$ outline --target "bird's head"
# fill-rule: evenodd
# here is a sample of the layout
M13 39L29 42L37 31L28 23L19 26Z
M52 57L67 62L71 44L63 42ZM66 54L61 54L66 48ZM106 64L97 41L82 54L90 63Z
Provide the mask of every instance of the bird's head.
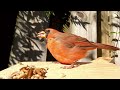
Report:
M53 34L59 31L56 30L51 28L48 28L43 31L40 31L37 36L37 37L41 39L46 38L48 38L46 37L50 34Z

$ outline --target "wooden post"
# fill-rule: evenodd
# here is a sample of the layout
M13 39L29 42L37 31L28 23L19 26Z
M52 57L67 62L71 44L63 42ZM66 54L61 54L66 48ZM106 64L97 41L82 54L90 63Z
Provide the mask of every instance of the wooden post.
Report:
M100 43L101 43L101 11L97 11L97 42ZM102 50L101 49L97 49L97 57L101 57L102 55Z
M101 20L102 18L101 25L101 43L111 45L111 40L110 35L111 29L109 23L111 22L109 20L110 16L110 12L108 11L101 11ZM107 57L108 56L109 58L110 54L110 51L108 50L103 49L102 51L102 55L103 57Z

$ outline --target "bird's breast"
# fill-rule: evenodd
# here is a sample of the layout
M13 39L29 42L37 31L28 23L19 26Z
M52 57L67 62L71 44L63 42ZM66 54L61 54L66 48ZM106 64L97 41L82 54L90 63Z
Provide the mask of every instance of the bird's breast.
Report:
M84 57L85 56L85 52L84 52L80 50L79 49L79 48L74 46L73 48L73 46L69 46L69 47L64 44L66 43L64 43L60 40L56 38L52 38L48 39L47 43L47 47L52 55L53 55L54 58L60 62L66 64L72 64L73 62L78 60L79 59Z

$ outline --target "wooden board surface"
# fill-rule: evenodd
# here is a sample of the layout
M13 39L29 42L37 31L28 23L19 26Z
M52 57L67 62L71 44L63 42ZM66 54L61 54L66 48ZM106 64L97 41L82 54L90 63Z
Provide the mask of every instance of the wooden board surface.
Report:
M56 64L52 62L22 62L22 64L17 64L1 71L0 72L0 77L5 79L9 79L8 78L10 75L12 73L19 70L22 67L29 65L34 65L36 67L44 68L48 68L46 75L46 78L44 79L120 79L120 66L118 66L114 64L110 63L107 61L103 59L99 58L100 59L93 60L91 63L83 64L75 68L69 69L65 69L59 68L65 66L65 65L60 64Z

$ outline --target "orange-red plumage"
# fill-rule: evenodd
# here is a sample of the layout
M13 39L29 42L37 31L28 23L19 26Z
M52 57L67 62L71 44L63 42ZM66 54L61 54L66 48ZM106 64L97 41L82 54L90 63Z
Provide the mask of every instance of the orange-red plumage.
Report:
M92 50L97 48L102 49L115 50L119 50L119 48L112 46L99 43L96 43L88 41L87 39L73 34L67 33L63 33L51 28L48 28L44 31L47 32L48 32L48 34L46 38L47 38L47 47L52 55L53 55L54 58L61 63L66 64L71 64L75 62L80 59L85 57L87 53L87 51Z

